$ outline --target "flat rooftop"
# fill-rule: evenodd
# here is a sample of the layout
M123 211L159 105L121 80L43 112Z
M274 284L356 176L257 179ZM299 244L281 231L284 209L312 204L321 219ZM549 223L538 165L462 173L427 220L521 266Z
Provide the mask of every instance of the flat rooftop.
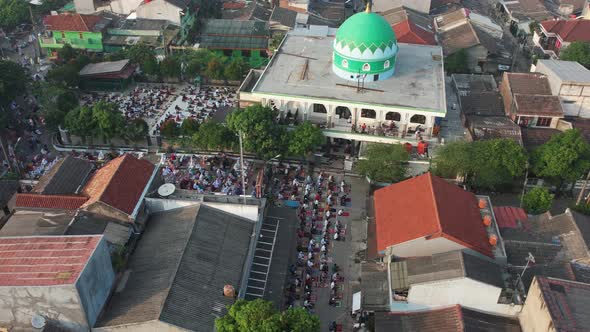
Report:
M391 107L407 108L433 112L446 113L444 86L444 77L442 61L442 49L438 46L400 44L394 77L381 81L364 83L365 90L359 93L356 89L357 83L340 78L332 72L332 47L334 35L320 36L308 36L288 34L280 49L269 64L253 89L253 93L330 100L340 100L347 103ZM307 73L303 73L307 66ZM345 84L350 87L338 85Z

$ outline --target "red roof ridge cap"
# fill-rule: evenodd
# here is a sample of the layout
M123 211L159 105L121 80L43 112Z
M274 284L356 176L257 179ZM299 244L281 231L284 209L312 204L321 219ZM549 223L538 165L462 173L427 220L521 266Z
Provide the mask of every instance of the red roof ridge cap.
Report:
M82 16L83 15L78 14L78 16L82 22L82 23L88 32L89 30L90 32L90 30L87 24L86 23L86 22Z
M457 315L457 321L459 326L458 327L458 331L465 331L464 319L461 306L460 304L456 304L455 307L455 308Z
M428 184L432 195L435 212L436 220L438 227L438 233L440 234L444 234L438 208L437 198L434 189L433 176L431 172L429 172L425 174L428 178Z

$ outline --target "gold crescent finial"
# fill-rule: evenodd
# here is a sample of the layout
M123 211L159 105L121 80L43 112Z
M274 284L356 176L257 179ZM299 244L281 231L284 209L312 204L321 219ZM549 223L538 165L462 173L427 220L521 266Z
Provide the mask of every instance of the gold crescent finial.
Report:
M370 13L371 11L371 1L369 0L367 0L366 7L365 13L366 11L366 13Z

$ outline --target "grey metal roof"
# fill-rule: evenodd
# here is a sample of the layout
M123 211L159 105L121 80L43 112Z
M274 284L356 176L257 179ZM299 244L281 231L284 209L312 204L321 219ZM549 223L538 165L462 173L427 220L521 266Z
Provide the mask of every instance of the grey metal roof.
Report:
M293 10L291 10L277 6L273 10L270 19L270 21L279 23L284 26L294 28L296 24L296 20L297 12Z
M229 284L239 290L241 277L245 267L254 225L252 221L208 206L196 205L157 213L152 215L147 223L147 227L129 263L130 275L124 287L119 286L98 325L99 326L110 326L158 320L192 331L212 331L215 318L225 314L226 306L233 303L234 299L223 297L223 286Z
M387 266L382 267L380 263L363 263L361 266L361 306L363 310L376 311L389 309L389 287L387 277Z
M268 49L269 28L268 22L254 21L246 21L223 19L210 19L204 21L200 43L201 47L212 49Z
M68 225L74 217L74 211L68 210L17 210L0 230L0 237L17 236L52 235L63 235Z
M256 2L256 6L254 8L250 17L250 20L256 20L265 22L268 21L272 13L272 11L266 2L260 3L262 2Z
M99 74L115 73L123 70L125 66L130 62L128 59L108 62L92 63L85 66L79 73L80 76L94 75Z
M88 179L90 173L94 167L91 163L85 160L68 155L63 159L59 161L52 167L48 173L44 174L34 189L33 192L40 194L53 195L65 195L76 194Z

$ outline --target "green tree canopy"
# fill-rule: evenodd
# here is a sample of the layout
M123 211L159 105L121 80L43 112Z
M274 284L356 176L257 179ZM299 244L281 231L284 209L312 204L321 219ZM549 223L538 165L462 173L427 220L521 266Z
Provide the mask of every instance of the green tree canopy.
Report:
M500 188L512 185L514 179L524 174L527 164L527 157L524 149L514 141L509 139L494 139L471 142L454 142L441 147L434 161L434 170L436 175L453 178L457 176L463 177L465 182L476 188L496 190Z
M467 65L468 58L467 53L465 49L461 49L455 53L449 55L445 57L444 64L445 70L449 73L469 73L469 69Z
M191 136L197 132L199 128L199 124L197 120L193 118L187 118L182 122L181 127L181 134L185 136Z
M256 103L255 105L249 106L242 110L236 110L230 114L226 119L229 128L236 134L242 133L244 139L243 144L246 151L252 152L265 159L271 158L279 154L284 154L286 148L288 144L286 131L284 127L274 123L275 113L270 107L266 107Z
M135 141L139 140L145 137L148 133L149 127L145 120L139 118L135 119L127 124L123 133L123 137L128 140Z
M295 332L320 332L320 322L318 316L310 315L304 308L291 308L284 312L278 312L274 307L272 303L261 299L258 299L253 301L237 300L229 309L228 313L223 317L216 319L215 323L215 327L218 332L280 332L284 331Z
M66 43L62 48L57 51L59 59L65 62L68 62L75 59L78 55L78 51L71 46L71 45Z
M79 106L78 96L75 90L69 89L62 83L37 82L33 91L39 104L47 127L54 130L60 125L64 124L65 117L67 113L75 108Z
M20 65L11 61L0 60L0 102L3 106L7 105L17 97L25 92L29 79L26 70Z
M531 214L536 215L549 211L552 205L554 195L550 193L548 189L540 187L537 187L532 189L525 194L523 198L523 206L527 213Z
M590 42L581 42L577 41L570 44L570 45L560 51L560 59L570 61L576 61L588 68L590 68Z
M175 137L179 135L179 128L177 124L174 119L170 119L166 121L160 126L160 132L162 136L170 138Z
M65 83L69 87L78 87L79 83L79 75L78 77L79 70L77 64L73 63L67 63L62 65L55 67L48 71L46 76L46 80L55 83Z
M296 156L303 156L313 151L317 147L322 145L325 143L325 139L320 128L316 126L309 121L306 121L296 127L290 134L289 139L289 154Z
M176 57L172 56L167 56L160 64L160 72L162 76L167 77L176 78L180 78L181 72L181 67L180 62Z
M204 72L205 75L212 79L223 79L224 77L224 73L223 60L220 58L215 57L217 58L214 58L210 59Z
M140 66L141 70L148 75L159 75L159 66L158 62L156 58L155 51L150 47L144 43L140 42L126 50L126 54L130 61L132 63Z
M369 177L372 181L392 183L401 181L406 177L407 169L407 162L409 157L407 152L403 146L399 144L372 144L368 146L366 154L366 159L359 160L356 166L357 171L362 175Z
M72 134L84 137L93 136L97 133L96 128L96 122L93 116L93 112L91 107L86 106L82 106L69 111L64 120L66 129L68 129Z
M531 158L533 172L538 176L545 178L557 186L557 193L559 193L562 187L565 182L573 182L579 179L590 167L590 146L584 139L579 131L574 129L553 136L550 140L533 151Z
M192 135L192 144L197 148L209 150L222 150L228 148L232 148L236 143L237 138L235 134L225 126L213 120L208 120L200 125L198 131Z
M19 0L0 0L0 28L6 31L11 31L20 24L25 23L31 23L28 8L29 4L25 1Z
M106 140L108 140L123 133L125 125L125 120L123 117L122 113L115 109L115 105L104 101L100 101L93 106L92 116L97 126L97 133Z
M240 57L233 57L226 66L224 70L224 77L229 80L242 80L247 71L248 71L249 67L244 60Z

